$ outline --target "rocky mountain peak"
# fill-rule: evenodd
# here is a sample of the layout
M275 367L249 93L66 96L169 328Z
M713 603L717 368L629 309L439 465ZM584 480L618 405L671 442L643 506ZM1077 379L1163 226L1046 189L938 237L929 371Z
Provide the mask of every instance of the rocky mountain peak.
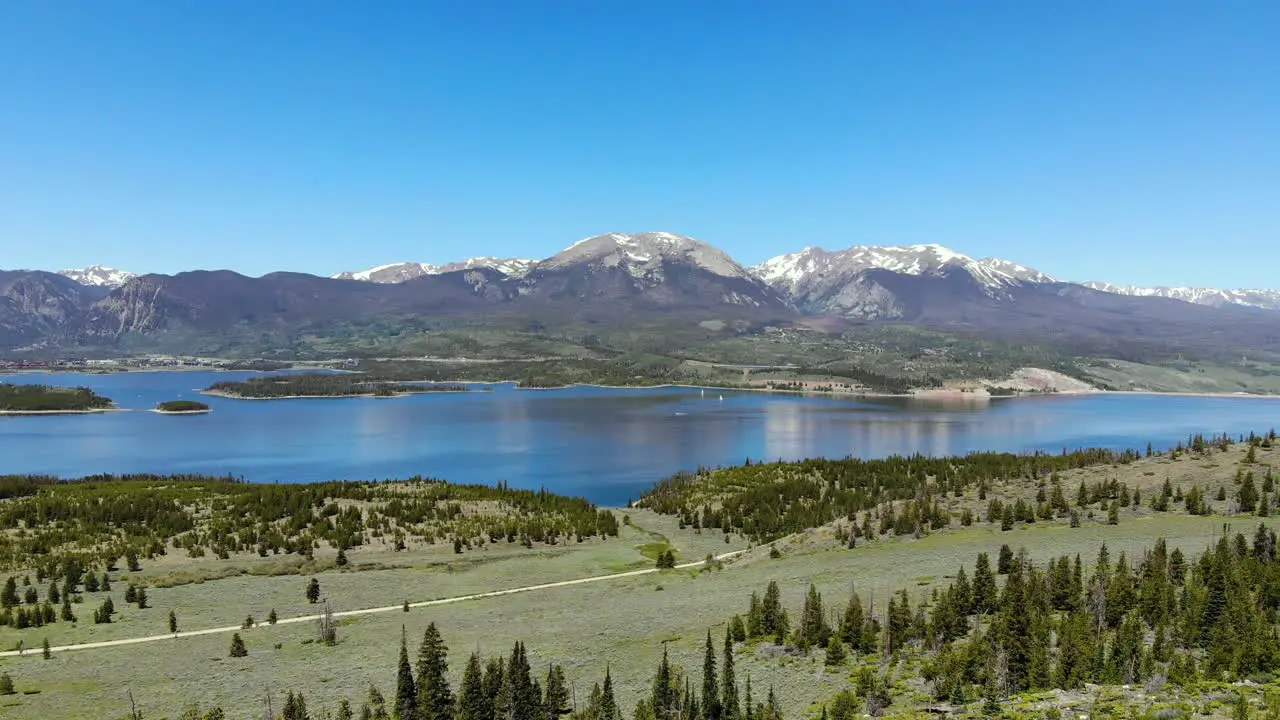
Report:
M685 236L664 232L648 232L633 234L612 232L580 240L541 264L550 270L580 264L586 264L605 267L619 267L638 277L661 267L666 261L695 266L717 275L734 278L753 279L751 273L720 249L701 241Z
M100 265L91 265L84 268L62 270L56 273L89 287L107 287L111 288L120 287L137 275L133 273Z

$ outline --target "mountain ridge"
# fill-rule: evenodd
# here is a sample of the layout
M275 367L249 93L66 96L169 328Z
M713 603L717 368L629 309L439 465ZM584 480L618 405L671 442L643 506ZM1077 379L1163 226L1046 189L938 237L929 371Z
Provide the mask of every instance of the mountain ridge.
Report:
M569 328L595 336L583 326L621 332L641 327L662 336L675 332L707 341L763 332L767 328L814 326L841 333L866 323L893 323L1010 342L1047 342L1072 351L1086 348L1121 358L1134 347L1167 355L1183 352L1280 356L1280 314L1233 302L1192 303L1153 294L1119 293L1058 280L1041 271L999 258L976 259L940 245L857 246L833 252L814 246L746 268L718 247L696 239L667 232L608 233L581 240L538 262L482 257L443 266L392 264L330 278L278 271L254 279L228 270L134 276L119 287L85 286L66 276L36 271L8 272L0 286L0 348L115 347L208 347L235 337L243 346L276 347L306 341L359 337L384 338L393 343L401 330L500 324L509 328ZM380 271L413 275L396 280Z

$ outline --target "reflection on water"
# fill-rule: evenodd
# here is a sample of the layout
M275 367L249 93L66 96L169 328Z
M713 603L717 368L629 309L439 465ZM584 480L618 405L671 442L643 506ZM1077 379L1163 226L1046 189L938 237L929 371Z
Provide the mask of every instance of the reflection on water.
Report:
M618 390L586 388L551 391L519 391L506 384L486 393L432 394L392 399L355 398L249 402L205 397L215 412L203 416L167 417L145 412L0 419L0 472L39 472L71 477L100 472L201 472L271 482L430 476L465 482L509 481L514 485L582 495L605 504L623 503L660 478L682 469L814 456L863 458L916 453L943 455L985 450L1058 452L1065 447L1170 445L1195 432L1258 432L1280 424L1280 401L1271 399L1111 396L982 399L969 397L858 399L683 389ZM78 376L74 375L22 376L19 381L89 386L132 409L146 409L163 400L201 397L192 389L248 374L189 372Z

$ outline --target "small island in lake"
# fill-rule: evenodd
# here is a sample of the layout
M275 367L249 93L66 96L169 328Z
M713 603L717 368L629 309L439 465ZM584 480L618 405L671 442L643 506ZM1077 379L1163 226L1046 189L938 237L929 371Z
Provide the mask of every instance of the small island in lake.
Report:
M210 407L206 404L201 402L188 400L173 400L159 403L154 410L154 412L165 414L203 414L211 411Z
M20 385L9 383L0 383L0 414L68 414L101 412L114 408L114 402L110 399L99 395L88 387L63 387L31 384L27 385Z
M301 373L285 375L272 375L240 381L226 381L215 383L202 392L207 394L240 399L276 399L342 397L394 397L411 394L439 392L466 392L470 389L466 385L429 383L421 384L389 381L358 374Z

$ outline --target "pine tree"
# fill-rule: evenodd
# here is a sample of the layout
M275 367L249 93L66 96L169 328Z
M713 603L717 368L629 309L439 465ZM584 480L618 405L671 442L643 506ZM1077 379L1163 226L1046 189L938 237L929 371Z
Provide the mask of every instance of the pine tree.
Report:
M320 596L320 584L316 578L311 578L306 590L306 597L309 603L314 604L318 603Z
M600 707L600 716L599 720L621 720L621 716L616 701L609 667L607 665L605 678L603 683Z
M47 660L52 658L52 654L51 647L48 639L46 635L42 642L42 657Z
M282 715L282 720L309 720L309 715L307 712L305 701L301 693L296 695L290 691L287 696Z
M727 629L723 649L721 705L721 710L724 720L739 720L741 713L736 682L734 657L733 638Z
M782 625L782 617L784 613L781 604L780 590L776 581L770 581L766 589L765 595L761 605L761 622L760 633L762 636L779 635Z
M846 661L847 657L846 651L843 643L838 635L832 634L828 642L825 661L826 666L840 666Z
M168 616L168 624L170 633L178 633L178 624L175 612L171 610Z
M405 630L402 625L402 634L398 662L396 698L394 712L395 720L417 720L417 699L414 676L408 656Z
M652 686L650 702L655 720L679 720L678 715L680 708L680 688L676 681L666 648L664 643L664 651L662 660Z
M995 578L991 571L987 553L980 553L977 557L972 588L973 588L973 609L976 614L991 614L997 607L997 594ZM864 648L860 649L864 652L868 651Z
M478 653L472 653L465 668L461 685L459 691L455 720L491 720L486 713L487 700L483 682L483 671L480 657Z
M2 672L0 675L0 696L16 695L16 690L11 676L6 672Z
M543 700L544 717L548 720L557 720L561 717L570 713L570 693L563 669L558 665L554 665L549 668L544 689Z
M247 648L239 633L235 633L231 641L229 655L234 658L245 657L248 653Z
M385 698L375 685L370 683L365 707L369 710L369 717L366 719L362 717L362 720L389 720L389 714L386 708Z
M841 620L839 634L844 643L855 649L860 649L859 644L864 621L862 603L856 590L852 592Z
M706 636L703 670L701 704L701 716L707 720L722 720L722 713L720 703L720 689L717 675L715 646L712 641L710 630L708 630Z
M447 648L434 622L428 625L418 652L417 667L417 689L416 720L452 720L453 698L447 676Z
M506 681L505 660L500 657L489 659L486 665L483 681L484 695L485 702L481 709L483 720L494 720L499 714L496 710L496 704Z
M803 607L798 635L798 645L802 650L825 645L830 630L826 622L821 596L817 591L815 586L811 584Z

